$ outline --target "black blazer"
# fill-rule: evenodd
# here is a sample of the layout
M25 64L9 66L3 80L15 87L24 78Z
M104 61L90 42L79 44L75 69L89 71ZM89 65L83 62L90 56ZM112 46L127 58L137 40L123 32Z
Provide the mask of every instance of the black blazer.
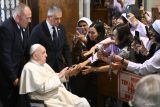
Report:
M29 44L28 40L29 40L28 32L29 31L25 30L26 31L23 36L23 42L21 36L21 32L18 27L14 19L12 17L8 19L0 25L0 70L1 80L3 77L3 79L5 83L8 82L13 84L13 82L15 79L20 77L21 71L23 67L24 63L25 64L29 57L29 51L28 53Z
M31 45L37 43L41 44L42 45L46 48L47 54L48 55L47 58L47 63L57 72L58 72L67 65L67 66L71 66L72 64L71 52L68 44L65 30L63 26L64 25L60 25L57 27L58 31L58 44L56 47L55 45L51 39L51 35L48 28L46 21L41 22L43 23L36 25L38 26L35 26L31 33Z

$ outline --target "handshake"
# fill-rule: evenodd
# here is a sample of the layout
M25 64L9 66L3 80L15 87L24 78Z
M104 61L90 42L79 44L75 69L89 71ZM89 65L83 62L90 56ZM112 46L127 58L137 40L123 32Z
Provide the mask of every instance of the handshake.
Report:
M61 73L58 73L58 75L60 78L64 76L67 77L69 77L77 75L80 71L80 66L78 65L73 65L70 67L66 67L59 72Z

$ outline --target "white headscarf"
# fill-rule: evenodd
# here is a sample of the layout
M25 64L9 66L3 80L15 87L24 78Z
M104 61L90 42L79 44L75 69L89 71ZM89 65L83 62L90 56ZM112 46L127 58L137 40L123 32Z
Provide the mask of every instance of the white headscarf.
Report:
M42 46L39 44L33 44L30 49L30 55L32 55L36 50L39 46Z
M78 23L81 21L85 21L88 25L89 27L92 23L92 22L89 18L85 17L83 17L79 19Z

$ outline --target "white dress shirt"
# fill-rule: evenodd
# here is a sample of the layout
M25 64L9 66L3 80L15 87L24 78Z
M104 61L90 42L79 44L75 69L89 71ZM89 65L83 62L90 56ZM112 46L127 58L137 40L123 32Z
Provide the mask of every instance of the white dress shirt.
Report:
M46 21L49 31L51 35L52 41L53 39L53 35L52 37L53 33L53 27L46 19ZM58 38L58 31L59 29L55 26L54 25L56 32Z
M24 36L22 32L21 30L21 33L21 38L23 42L24 37L22 36ZM17 23L17 25L20 30L22 29L21 28ZM25 32L25 29L22 28L23 32Z

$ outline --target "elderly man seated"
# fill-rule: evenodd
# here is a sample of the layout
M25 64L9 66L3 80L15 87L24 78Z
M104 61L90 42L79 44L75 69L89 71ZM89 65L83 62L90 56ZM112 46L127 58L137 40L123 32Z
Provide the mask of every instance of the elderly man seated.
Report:
M160 105L160 75L156 74L151 74L153 75L149 75L142 78L137 84L135 90L135 94L132 100L132 101L129 102L130 106L133 107L159 107Z
M20 89L19 93L22 94L30 94L28 95L32 98L31 99L45 100L44 101L47 106L48 107L90 107L89 103L88 102L85 98L81 98L73 94L66 90L66 89L61 81L62 80L66 80L66 77L73 75L75 71L75 66L74 68L70 67L70 68L67 67L63 69L60 73L55 73L53 69L46 63L46 56L47 58L46 50L42 45L38 44L35 44L31 46L30 52L31 58L29 62L24 66L21 76L20 81Z

